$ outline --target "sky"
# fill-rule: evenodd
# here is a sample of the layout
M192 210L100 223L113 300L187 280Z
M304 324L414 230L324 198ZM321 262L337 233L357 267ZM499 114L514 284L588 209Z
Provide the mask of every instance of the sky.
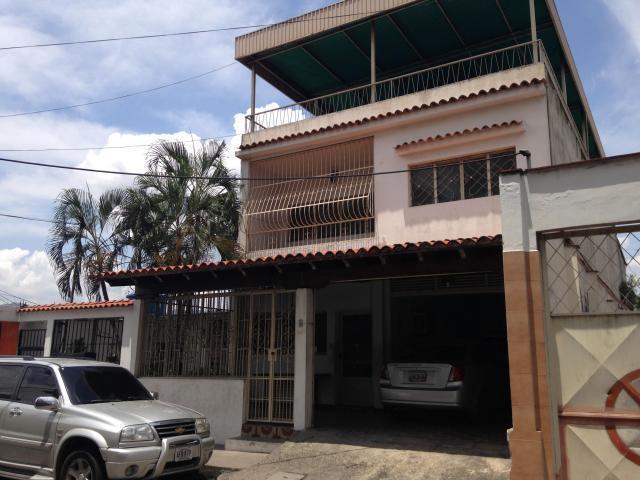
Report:
M0 116L90 101L145 89L193 76L233 62L235 37L240 31L111 43L0 51ZM244 126L243 116L249 107L250 75L246 68L238 64L185 84L118 101L47 114L0 118L0 150L32 148L111 147L149 144L160 139L176 138L185 140L226 136L238 133ZM58 0L54 2L0 0L0 47L5 46L272 23L333 3L327 0L215 0L153 0ZM637 0L556 0L560 14L606 151L609 155L640 151L640 97L634 87L640 83L640 6ZM60 302L53 275L45 252L48 224L0 218L0 290L37 302ZM63 188L89 186L95 193L132 181L123 177L66 172L0 163L0 212L47 219L51 217L55 198ZM113 170L144 171L145 147L128 149L101 149L71 152L0 152L1 157ZM264 82L258 81L257 105L285 104L288 99ZM239 141L238 136L227 138L229 150L226 161L232 169L240 168L233 152Z

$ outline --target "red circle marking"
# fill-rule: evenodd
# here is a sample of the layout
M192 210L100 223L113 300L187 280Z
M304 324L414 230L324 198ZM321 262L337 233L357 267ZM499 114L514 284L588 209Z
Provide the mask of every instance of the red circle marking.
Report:
M640 406L640 391L633 386L632 382L640 378L640 369L626 375L615 384L610 390L605 404L607 410L615 410L616 403L622 391L626 391L633 400ZM620 453L626 458L637 465L640 465L640 455L636 453L624 443L618 432L614 422L607 424L606 429L610 439Z

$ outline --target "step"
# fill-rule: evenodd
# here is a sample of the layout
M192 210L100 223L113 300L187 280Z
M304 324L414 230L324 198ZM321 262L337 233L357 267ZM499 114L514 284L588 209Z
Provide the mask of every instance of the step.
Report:
M251 437L237 437L233 438L225 439L225 451L233 451L255 453L270 453L284 443L283 440L255 438Z

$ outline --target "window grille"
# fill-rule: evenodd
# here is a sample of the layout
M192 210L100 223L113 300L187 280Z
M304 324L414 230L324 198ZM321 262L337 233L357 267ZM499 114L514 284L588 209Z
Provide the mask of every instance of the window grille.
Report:
M244 213L247 231L247 252L268 251L290 247L340 241L347 239L370 238L374 233L373 177L368 174L373 172L373 143L371 138L363 139L253 162L250 166L251 181L248 186L248 196ZM292 180L282 181L277 178L301 178Z
M418 206L499 195L499 172L516 168L515 151L484 155L468 159L454 161L441 165L436 165L429 167L413 167L410 176L411 182L411 206Z
M19 338L18 355L27 356L40 357L44 355L44 348L46 333L46 329L25 329L20 331Z
M100 361L115 363L119 363L122 343L123 323L123 318L101 318L97 319L77 319L55 320L54 325L51 356L82 356L89 355Z

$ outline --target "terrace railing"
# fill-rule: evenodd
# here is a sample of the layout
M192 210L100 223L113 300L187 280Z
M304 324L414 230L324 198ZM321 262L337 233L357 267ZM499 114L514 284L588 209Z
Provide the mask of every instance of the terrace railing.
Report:
M387 79L297 103L287 105L246 116L246 133L291 123L368 104L432 89L443 86L537 63L546 57L541 42L537 41L517 45L474 56Z

